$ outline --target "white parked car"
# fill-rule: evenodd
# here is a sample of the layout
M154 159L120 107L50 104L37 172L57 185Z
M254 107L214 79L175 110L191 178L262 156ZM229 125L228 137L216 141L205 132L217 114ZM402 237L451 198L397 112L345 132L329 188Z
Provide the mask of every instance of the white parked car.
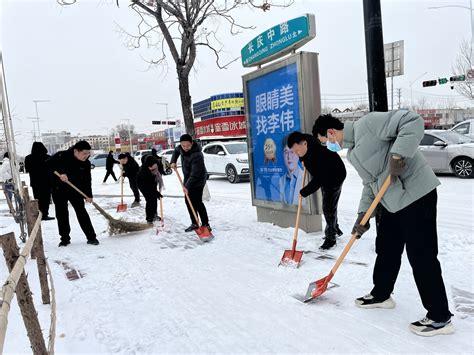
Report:
M226 176L229 182L233 183L237 183L243 178L249 178L249 168L247 146L246 142L216 142L206 145L203 149L204 160L208 175L217 175Z
M163 157L165 158L168 163L171 162L172 154L173 156L174 149L164 149L157 153L158 156ZM177 163L177 167L181 167L181 160L182 159L178 158Z
M436 130L425 130L425 134L420 144L419 149L423 154L429 164L435 173L453 173L460 178L472 178L474 174L473 166L474 162L474 141L468 137L452 131Z
M472 139L474 139L474 119L468 119L468 120L461 122L454 126L451 130L452 131L468 136Z
M140 150L136 151L133 153L133 157L138 164L141 165L142 163L142 157L145 155L151 154L151 149L148 149L144 150Z

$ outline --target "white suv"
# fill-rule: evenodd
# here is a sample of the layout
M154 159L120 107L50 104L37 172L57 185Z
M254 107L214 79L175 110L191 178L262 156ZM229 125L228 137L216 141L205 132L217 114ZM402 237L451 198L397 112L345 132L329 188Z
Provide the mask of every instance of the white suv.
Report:
M217 142L215 143L210 143L203 148L203 152L206 169L209 175L217 175L226 176L229 182L233 183L237 183L243 178L249 178L249 170L247 146L246 142Z

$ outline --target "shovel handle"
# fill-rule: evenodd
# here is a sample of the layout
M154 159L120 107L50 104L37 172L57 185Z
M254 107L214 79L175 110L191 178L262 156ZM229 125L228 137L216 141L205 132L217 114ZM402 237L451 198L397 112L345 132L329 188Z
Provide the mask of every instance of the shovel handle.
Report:
M160 199L160 211L161 223L164 224L163 208L163 195Z
M388 175L381 188L361 221L361 225L365 225L370 218L373 212L389 187L391 183L391 177L392 176ZM338 258L334 266L330 272L334 275L348 253L350 249L354 243L356 239L356 233L353 233L349 241Z
M300 219L302 204L303 197L299 193L298 206L296 218L295 227L293 238L293 252L295 249L298 235ZM302 189L305 185L306 176L307 172L306 167L304 167L303 178L302 185Z
M121 170L121 178L120 176L121 180L121 205L123 205L123 199L124 191L123 186L124 182L123 179L124 181L123 174L123 166L124 165L120 164Z
M193 214L196 221L199 226L200 224L199 218L197 215L190 199L188 194L186 193L185 192L185 196L188 202ZM176 174L182 187L183 188L184 188L184 184L182 179L176 167L174 170Z

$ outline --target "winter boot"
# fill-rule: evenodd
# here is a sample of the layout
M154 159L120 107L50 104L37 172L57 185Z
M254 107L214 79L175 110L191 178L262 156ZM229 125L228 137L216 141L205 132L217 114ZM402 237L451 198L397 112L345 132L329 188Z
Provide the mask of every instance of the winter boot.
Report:
M425 317L418 321L414 322L409 325L409 329L414 333L421 336L427 336L442 335L440 334L446 335L454 333L454 327L451 322L451 318L446 321L442 322L436 322Z
M95 238L91 239L90 238L87 242L87 244L94 245L99 245L99 241Z
M383 300L375 299L370 293L366 295L355 300L355 303L357 307L369 309L370 308L380 308L391 309L395 308L395 303L391 297L385 300Z
M131 205L131 209L132 208L140 206L140 201L135 200Z
M60 241L60 244L59 242L58 247L65 247L69 245L70 243L70 241Z
M323 244L321 245L319 249L324 251L333 248L336 244L336 240L334 236L332 237L326 237Z
M44 216L42 218L43 221L54 220L55 218L56 217Z
M185 232L191 232L199 228L197 224L192 223L189 227L185 229Z
M338 237L342 236L343 234L343 233L340 229L338 225L336 228L336 233Z

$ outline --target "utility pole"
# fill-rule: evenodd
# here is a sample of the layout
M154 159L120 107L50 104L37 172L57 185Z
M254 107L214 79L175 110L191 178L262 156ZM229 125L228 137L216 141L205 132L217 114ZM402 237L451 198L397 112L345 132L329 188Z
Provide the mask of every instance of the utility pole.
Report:
M386 84L385 71L384 48L380 0L363 0L364 20L365 35L367 68L367 76L369 96L369 101L370 111L375 111L384 112L388 111L387 93Z
M399 88L397 89L398 95L397 93L398 97L398 108L400 111L401 105L401 90L403 89Z

